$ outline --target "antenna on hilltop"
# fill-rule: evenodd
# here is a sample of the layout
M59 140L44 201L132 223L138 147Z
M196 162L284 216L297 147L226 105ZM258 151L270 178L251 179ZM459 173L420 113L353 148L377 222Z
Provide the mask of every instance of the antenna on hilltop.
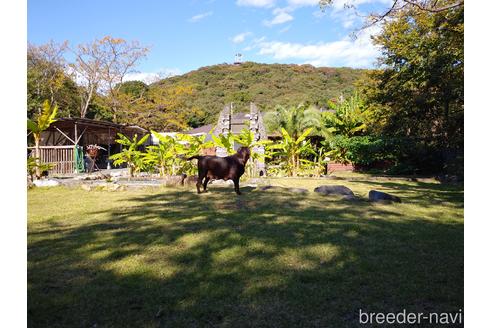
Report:
M240 65L242 62L242 55L241 53L237 53L236 55L235 53L235 57L234 64L236 65Z

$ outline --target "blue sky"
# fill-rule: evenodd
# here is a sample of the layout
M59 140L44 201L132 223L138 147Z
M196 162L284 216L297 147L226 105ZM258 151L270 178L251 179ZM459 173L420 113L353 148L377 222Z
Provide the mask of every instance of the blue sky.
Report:
M144 78L156 73L184 73L199 67L234 61L234 53L243 53L243 60L267 63L307 63L319 66L373 67L379 51L370 43L370 35L375 29L363 31L355 41L348 36L363 21L350 10L343 9L343 3L349 1L357 5L360 12L379 11L386 7L389 0L335 0L334 5L324 12L320 11L317 0L195 0L169 1L145 0L136 1L120 0L97 1L93 0L74 1L59 0L28 0L28 41L37 44L45 43L51 39L58 42L68 40L72 46L109 35L130 40L137 40L144 45L152 46L149 55L138 66L139 78Z

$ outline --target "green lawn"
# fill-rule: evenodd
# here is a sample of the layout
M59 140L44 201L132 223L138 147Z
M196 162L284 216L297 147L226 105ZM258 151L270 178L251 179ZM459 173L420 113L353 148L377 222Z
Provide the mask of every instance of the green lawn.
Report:
M357 327L359 310L381 312L413 311L418 312L454 312L463 307L463 189L430 182L410 182L402 180L378 180L359 175L353 180L271 179L272 184L312 188L322 184L343 184L352 189L362 201L342 201L313 193L305 195L271 191L258 191L243 186L243 195L236 197L232 187L211 186L208 194L197 195L192 187L181 189L167 188L119 191L88 191L60 187L28 190L28 325L33 327ZM401 197L403 204L374 204L364 200L370 189L389 191Z

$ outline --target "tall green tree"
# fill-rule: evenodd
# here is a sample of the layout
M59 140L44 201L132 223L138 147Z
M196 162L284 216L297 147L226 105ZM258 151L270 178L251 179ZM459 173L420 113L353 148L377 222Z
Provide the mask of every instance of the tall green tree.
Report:
M41 114L37 116L36 120L27 119L27 129L30 130L34 138L35 146L36 169L35 171L37 179L41 177L41 158L40 149L41 133L47 129L48 129L51 124L56 121L55 118L57 115L58 109L57 105L50 105L49 100L45 100Z
M66 42L58 44L52 41L41 45L28 44L27 53L27 116L32 119L43 111L43 104L46 98L51 106L57 104L59 109L59 115L64 117L77 116L79 103L78 98L78 87L66 70L67 65L63 56L66 50L67 46Z
M366 130L369 117L369 112L367 110L365 105L357 92L347 99L340 97L339 102L329 102L329 106L330 110L322 112L321 116L322 118L323 130L329 133L334 134L343 135L348 137L361 134Z
M280 132L283 128L292 138L297 139L307 128L320 128L322 125L320 112L316 107L305 104L301 104L297 106L285 107L278 105L274 111L265 113L264 117L264 121L267 129L272 132L275 131Z
M386 23L383 27L382 33L374 38L375 43L381 47L383 55L380 59L383 68L370 74L370 77L362 91L367 100L371 105L376 118L371 128L376 131L393 136L401 136L422 139L427 145L441 148L444 162L463 151L464 82L464 6L459 6L447 10L435 13L409 7L398 12L394 19Z

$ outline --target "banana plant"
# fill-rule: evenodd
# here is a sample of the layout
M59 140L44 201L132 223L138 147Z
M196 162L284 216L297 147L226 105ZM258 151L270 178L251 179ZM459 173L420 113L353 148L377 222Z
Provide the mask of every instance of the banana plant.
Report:
M172 167L172 163L176 156L175 151L176 145L176 141L173 137L169 136L164 136L156 132L151 130L152 135L153 135L159 140L159 144L147 147L147 152L144 154L143 159L145 163L154 167L157 166L159 171L160 176L163 176L170 171L169 167Z
M218 147L225 149L229 155L231 155L235 153L234 147L234 135L231 133L227 134L219 134L218 136L212 135L214 134L211 135L215 146Z
M110 157L114 162L113 163L119 166L126 163L129 169L130 176L133 177L135 172L140 170L144 164L143 160L144 154L137 148L142 145L146 142L150 135L151 134L147 134L138 140L137 139L138 136L135 133L133 139L129 139L124 134L118 133L119 138L114 141L126 147L119 153L115 154Z
M273 142L269 140L255 140L255 136L254 132L244 127L239 134L233 137L235 142L250 149L250 156L251 160L247 164L246 168L246 172L249 177L258 175L257 168L257 162L265 163L265 158L270 157L266 150L267 146Z
M43 104L43 108L40 114L35 121L27 118L27 127L32 133L34 138L35 144L35 156L34 156L36 163L35 172L36 178L40 179L41 175L41 168L40 149L41 133L47 129L48 129L51 124L56 121L55 117L56 117L58 110L57 105L51 106L48 100L45 100Z
M322 113L322 119L325 131L327 131L331 134L340 134L346 136L354 136L367 129L367 122L369 118L369 113L366 109L366 107L358 94L354 93L355 94L348 99L343 99L342 97L338 103L329 103L329 106L335 111L326 111Z
M260 140L256 141L254 132L244 127L239 134L233 137L234 141L246 147L250 148L251 154L251 160L258 160L264 163L265 157L268 157L265 152L258 152L258 148L261 147L265 148L266 146L271 144L273 142L270 140Z
M34 177L36 173L37 168L38 169L42 172L51 170L57 164L51 163L43 163L39 164L38 158L32 157L28 157L27 160L27 172L30 177L32 183L33 180L34 182Z
M204 149L210 148L214 147L214 141L205 141L207 135L194 136L183 134L177 134L176 136L179 141L183 146L179 155L178 153L178 158L180 162L179 171L178 173L184 173L188 175L197 175L197 169L196 164L185 159L193 156L200 155ZM211 132L208 134L212 134L212 130Z
M186 157L190 157L200 155L201 151L205 149L210 148L214 146L214 141L205 141L207 135L201 135L195 136L183 134L177 134L176 136L180 142L184 143L184 153ZM208 134L212 134L211 132Z
M297 176L299 170L300 164L300 158L302 154L310 153L314 152L313 148L310 142L306 140L307 136L312 132L312 128L305 129L298 138L293 138L283 127L281 130L282 135L282 139L280 143L272 145L269 148L274 151L277 151L276 154L283 156L287 158L287 171L290 176Z

